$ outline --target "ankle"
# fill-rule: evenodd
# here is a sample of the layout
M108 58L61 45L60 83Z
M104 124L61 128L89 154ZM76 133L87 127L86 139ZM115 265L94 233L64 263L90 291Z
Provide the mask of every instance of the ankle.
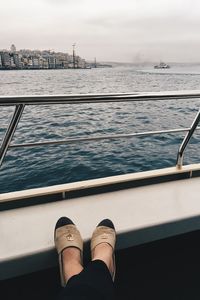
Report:
M64 265L66 263L76 263L76 262L80 264L81 264L81 253L79 249L74 247L71 247L64 249L62 253L62 257Z
M102 260L107 266L111 274L112 274L113 270L113 248L107 243L102 243L98 245L97 245L94 250L93 259L91 260Z
M66 283L72 276L79 274L83 269L81 258L81 253L79 249L74 247L70 247L63 250L62 255L63 271Z

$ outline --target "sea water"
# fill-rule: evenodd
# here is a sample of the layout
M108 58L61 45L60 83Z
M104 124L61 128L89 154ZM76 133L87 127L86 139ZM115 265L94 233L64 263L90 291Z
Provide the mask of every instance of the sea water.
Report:
M177 152L185 133L176 133L126 139L93 141L74 144L43 146L31 148L9 149L0 171L0 192L6 192L53 185L109 176L174 166L176 162ZM12 143L24 143L55 140L61 140L69 138L96 136L107 134L116 134L189 127L198 111L200 106L200 99L191 100L181 100L117 103L102 103L77 105L27 106L14 136ZM200 90L200 65L175 65L167 70L154 70L152 65L137 65L115 66L111 68L103 68L79 70L40 70L0 71L0 95L49 95L89 93L105 93L142 92L186 90ZM200 134L196 132L185 152L184 164L199 162L200 143ZM14 107L0 107L0 139L2 139L13 112Z

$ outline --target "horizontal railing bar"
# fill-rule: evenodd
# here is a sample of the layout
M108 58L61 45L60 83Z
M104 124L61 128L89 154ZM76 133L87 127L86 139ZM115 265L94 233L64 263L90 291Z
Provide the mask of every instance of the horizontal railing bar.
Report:
M106 135L95 137L77 138L73 138L65 140L55 141L48 141L32 143L16 144L12 144L11 143L10 148L12 148L31 147L47 145L52 145L66 144L90 141L94 141L110 139L127 138L137 137L141 136L145 136L161 134L173 133L182 132L186 132L190 130L190 128L183 128L181 129L175 129L167 130L153 131L137 133L126 134ZM199 131L200 127L195 128Z
M108 94L87 94L55 95L44 95L8 96L0 96L0 105L6 106L22 104L29 105L40 105L61 104L77 104L86 103L119 102L125 102L144 101L148 101L171 100L175 99L180 100L193 99L200 98L200 91L185 91L177 92L179 91L171 92L163 92L141 93L118 93L112 94L114 93Z

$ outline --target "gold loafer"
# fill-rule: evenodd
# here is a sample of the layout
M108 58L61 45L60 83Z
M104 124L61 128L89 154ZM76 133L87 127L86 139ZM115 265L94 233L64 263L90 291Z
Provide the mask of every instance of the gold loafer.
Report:
M61 284L64 288L66 284L67 283L64 276L63 266L62 259L62 253L65 249L70 247L74 247L79 249L81 253L81 260L82 262L83 252L83 241L79 231L76 226L69 218L65 217L61 217L57 222L55 227L54 236L54 240L56 249L58 253Z
M104 219L104 220L100 222L94 231L92 236L91 243L91 257L93 260L94 256L94 250L96 246L102 243L106 243L110 245L112 247L113 251L113 271L111 275L114 282L116 271L116 267L114 249L115 251L116 236L116 232L113 223L108 219Z

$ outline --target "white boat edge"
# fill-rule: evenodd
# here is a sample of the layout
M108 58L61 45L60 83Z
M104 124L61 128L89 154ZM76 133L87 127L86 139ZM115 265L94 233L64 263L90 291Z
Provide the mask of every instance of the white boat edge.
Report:
M182 174L190 172L190 177L192 177L192 172L200 170L200 164L189 164L191 165L186 165L179 169L177 166L172 167L140 172L132 173L121 175L112 176L96 179L87 180L76 182L64 184L49 186L50 187L35 188L21 191L17 191L6 193L0 194L0 203L24 199L28 199L33 197L51 195L59 193L62 193L62 198L65 199L67 198L67 193L74 191L77 191L87 189L95 188L103 186L107 186L113 184L118 184L133 181L154 178L176 174Z
M103 178L28 190L1 194L0 199L0 204L3 208L0 212L0 235L2 243L0 251L0 280L9 278L55 266L57 262L53 239L53 230L56 219L64 214L72 218L80 229L85 242L87 245L92 232L98 221L105 217L111 218L116 225L118 236L117 249L121 249L192 231L198 230L200 225L200 203L199 199L200 187L200 164L192 164L181 168L173 167L149 171ZM34 198L37 199L46 198L45 203L34 205ZM49 197L52 202L47 202Z

